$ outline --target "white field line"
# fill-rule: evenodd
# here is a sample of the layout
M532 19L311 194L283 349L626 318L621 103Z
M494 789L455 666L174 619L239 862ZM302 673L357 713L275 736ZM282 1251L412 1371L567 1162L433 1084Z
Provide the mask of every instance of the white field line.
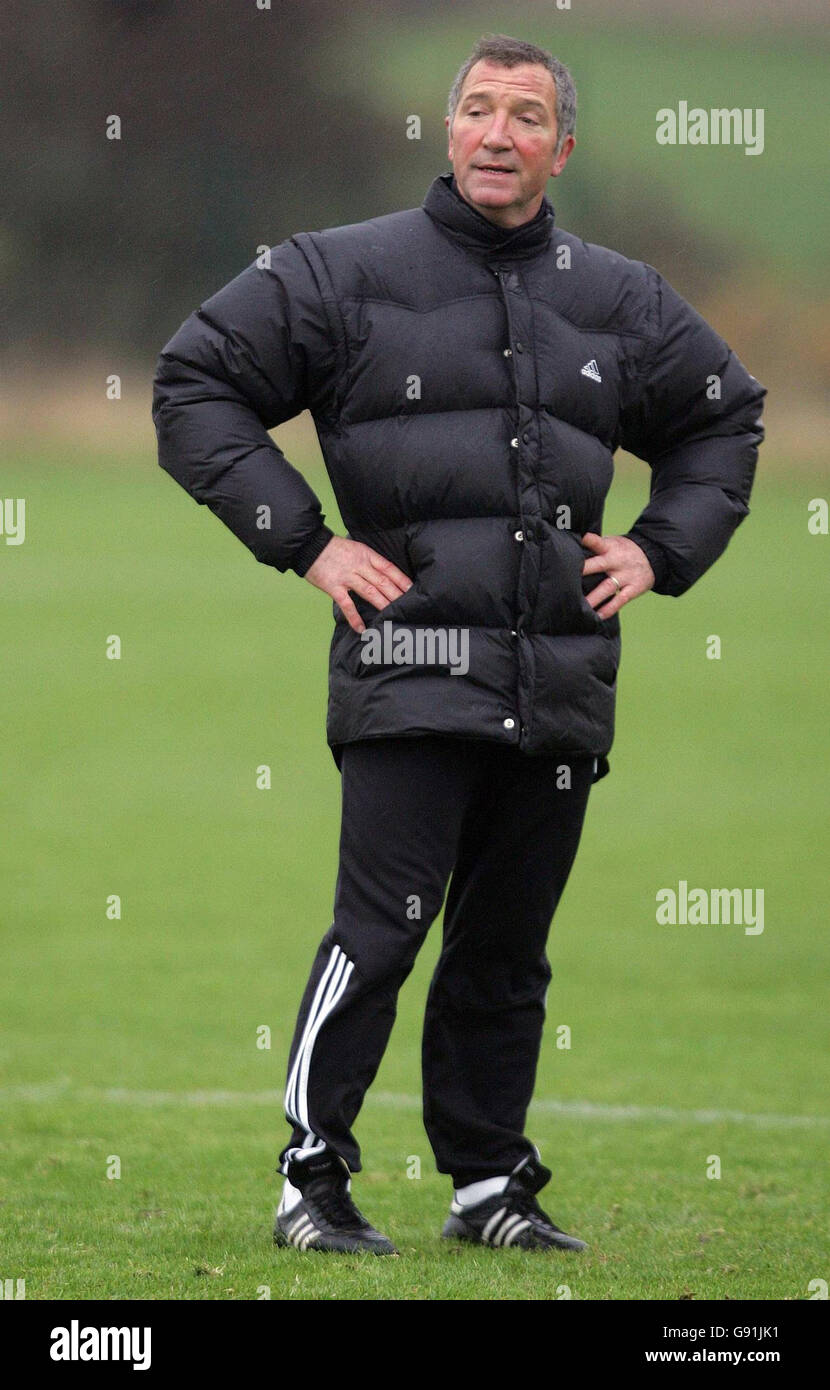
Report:
M277 1090L243 1091L213 1089L171 1091L75 1086L67 1077L41 1084L0 1087L0 1103L17 1101L43 1103L64 1098L79 1103L121 1104L153 1108L176 1106L195 1108L261 1106L282 1108L282 1092ZM666 1122L678 1124L705 1124L731 1123L752 1125L763 1128L824 1128L830 1126L830 1116L808 1116L745 1112L731 1109L709 1108L682 1109L673 1107L633 1105L611 1105L577 1100L563 1101L543 1098L532 1102L531 1109L537 1113L603 1122ZM415 1095L369 1091L365 1103L395 1109L421 1110L421 1098Z

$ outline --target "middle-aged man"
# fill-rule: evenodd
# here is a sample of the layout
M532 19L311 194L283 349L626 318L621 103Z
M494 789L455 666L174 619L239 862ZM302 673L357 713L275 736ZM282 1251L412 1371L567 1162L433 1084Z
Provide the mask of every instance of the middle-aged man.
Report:
M574 147L575 91L568 69L535 45L496 35L479 41L452 85L447 123L452 171L435 178L421 207L287 239L201 305L161 351L153 405L161 465L244 542L260 562L303 576L334 599L327 734L342 780L341 838L332 923L316 953L290 1052L285 1107L292 1133L278 1160L284 1183L273 1238L304 1250L396 1252L352 1202L350 1174L361 1171L360 1153L351 1128L388 1043L399 991L448 888L441 955L429 990L423 1036L424 1121L439 1171L451 1175L455 1191L443 1236L489 1245L548 1250L585 1248L550 1221L535 1197L552 1175L524 1130L537 1067L550 971L545 950L548 930L575 856L591 784L608 772L620 645L618 610L648 590L679 596L718 559L748 508L765 392L726 344L654 269L556 228L545 182L561 173ZM309 408L348 536L331 533L314 493L266 432ZM625 537L600 533L614 450L621 445L651 465L651 498Z

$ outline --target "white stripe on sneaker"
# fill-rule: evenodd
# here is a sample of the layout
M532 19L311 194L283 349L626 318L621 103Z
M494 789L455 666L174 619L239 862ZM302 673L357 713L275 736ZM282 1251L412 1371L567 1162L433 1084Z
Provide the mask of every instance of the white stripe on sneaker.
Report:
M501 1207L487 1222L482 1232L482 1241L488 1242L492 1232L502 1219L507 1213L507 1207Z
M520 1221L518 1225L515 1225L503 1242L504 1246L512 1245L516 1238L526 1229L531 1225L530 1221L525 1219Z
M500 1226L496 1235L493 1241L493 1245L500 1246L505 1243L505 1238L512 1227L520 1223L522 1218L518 1213L512 1213Z
M298 1244L298 1249L305 1251L311 1241L319 1237L320 1235L320 1231L312 1225L310 1229L304 1234Z
M306 1224L311 1224L308 1214L304 1212L297 1219L286 1232L286 1236L290 1241L294 1240L301 1228L305 1228Z

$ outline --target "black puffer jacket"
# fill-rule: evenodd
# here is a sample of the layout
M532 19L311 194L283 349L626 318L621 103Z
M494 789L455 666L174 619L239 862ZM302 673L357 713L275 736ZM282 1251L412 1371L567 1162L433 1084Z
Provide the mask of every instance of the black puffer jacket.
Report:
M268 267L251 266L194 312L160 353L152 404L162 467L229 526L261 562L303 575L330 537L314 492L265 433L307 407L314 418L323 455L348 534L394 561L415 582L409 591L382 611L357 598L364 622L387 633L374 665L366 661L367 645L334 609L327 733L331 747L363 738L438 733L516 745L529 754L554 750L595 754L602 777L613 735L620 620L600 620L584 598L601 577L582 578L584 532L600 532L615 448L621 445L651 464L651 500L628 533L649 555L658 593L680 595L717 559L748 510L765 392L721 339L654 269L560 230L546 198L534 220L506 233L465 203L448 173L434 180L421 208L293 237L271 250ZM467 641L468 668L415 663L401 633L457 631L455 655ZM447 648L427 643L420 656L446 657Z

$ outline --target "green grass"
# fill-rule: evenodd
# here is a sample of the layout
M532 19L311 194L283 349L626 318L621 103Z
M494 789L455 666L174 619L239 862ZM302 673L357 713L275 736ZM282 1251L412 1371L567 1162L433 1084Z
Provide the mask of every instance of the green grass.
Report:
M449 1198L447 1179L436 1175L419 1115L419 1025L439 932L434 929L404 990L392 1042L358 1126L366 1170L354 1181L359 1203L402 1249L401 1261L305 1257L270 1247L270 1214L279 1188L273 1165L286 1133L278 1101L296 1008L313 953L331 918L340 782L323 737L330 604L310 586L257 565L231 534L156 468L151 441L141 455L18 454L6 464L3 495L27 498L27 542L1 549L5 609L2 716L3 910L0 1197L1 1278L26 1277L28 1298L254 1299L266 1284L273 1298L554 1299L565 1284L575 1299L806 1299L809 1280L828 1277L825 985L828 954L822 853L826 840L826 538L808 535L806 503L823 485L762 468L751 515L722 562L681 601L649 596L627 609L613 772L594 790L582 847L550 940L553 979L531 1133L555 1174L545 1200L557 1222L591 1242L589 1254L556 1258L444 1248L437 1238ZM657 926L654 893L683 877L692 885L765 888L766 931L752 938L739 927ZM621 467L605 530L626 529L642 503L647 469ZM814 1118L798 1126L727 1118L731 1113ZM304 464L333 516L328 485L308 459ZM707 661L704 643L713 632L723 640L722 660ZM255 789L255 768L271 765L272 791ZM104 659L109 634L122 637L122 660ZM558 1024L571 1025L572 1049L556 1049ZM122 896L121 920L106 918L107 895ZM260 1025L272 1028L271 1050L255 1046ZM106 1179L108 1156L120 1156L121 1179ZM722 1179L706 1179L711 1154L721 1157ZM406 1177L411 1155L421 1158L421 1180ZM590 1115L551 1101L607 1107ZM711 1108L727 1116L708 1121L691 1113ZM646 1107L625 1119L609 1107Z
M538 1116L533 1133L557 1168L552 1213L591 1240L590 1254L551 1256L449 1247L437 1237L447 1209L446 1180L426 1172L420 1181L406 1179L405 1159L426 1149L417 1110L367 1102L360 1133L373 1165L353 1183L365 1210L395 1241L403 1257L395 1262L368 1256L328 1258L272 1249L269 1239L273 1114L263 1103L206 1108L163 1103L153 1108L67 1098L21 1108L4 1162L7 1178L3 1273L25 1271L28 1298L257 1299L266 1285L272 1299L558 1299L566 1286L574 1299L764 1298L805 1299L808 1280L826 1272L826 1218L816 1160L826 1144L800 1132L761 1131L733 1125L585 1124ZM722 1154L725 1177L719 1182L704 1179L704 1160L712 1151ZM103 1160L115 1152L122 1158L122 1179L107 1181ZM395 1045L415 1026L410 1005Z

